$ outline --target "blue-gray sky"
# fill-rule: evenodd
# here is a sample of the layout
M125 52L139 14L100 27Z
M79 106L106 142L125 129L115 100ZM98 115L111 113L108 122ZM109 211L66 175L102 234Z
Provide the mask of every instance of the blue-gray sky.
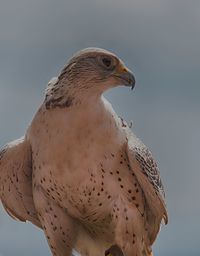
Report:
M102 47L111 50L120 56L134 73L137 81L136 87L133 92L123 87L114 89L106 94L116 111L128 121L133 120L135 133L150 147L157 159L166 190L169 213L169 225L163 227L154 247L155 255L164 256L170 255L183 256L200 256L199 240L200 234L200 185L200 170L199 166L200 150L200 82L200 1L174 0L103 0L99 1L89 0L56 0L1 0L0 8L0 145L21 136L25 131L39 105L43 101L44 88L51 77L55 76L73 53L82 48L92 46ZM11 220L2 209L0 213L0 252L3 256L38 255L51 255L42 232L31 224L24 224Z

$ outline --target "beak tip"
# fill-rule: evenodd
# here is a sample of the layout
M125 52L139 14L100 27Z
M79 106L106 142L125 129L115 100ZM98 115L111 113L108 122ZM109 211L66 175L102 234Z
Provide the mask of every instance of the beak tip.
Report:
M135 78L131 73L131 76L130 83L129 83L131 87L131 90L133 90L135 86L136 80L135 82Z

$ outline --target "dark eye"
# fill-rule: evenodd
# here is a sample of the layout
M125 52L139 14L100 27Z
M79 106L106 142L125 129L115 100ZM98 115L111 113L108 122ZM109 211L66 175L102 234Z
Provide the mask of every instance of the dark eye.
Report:
M100 65L109 70L111 70L115 68L116 63L115 59L109 56L101 56L100 55L99 60Z
M105 66L109 68L111 66L112 62L110 58L105 57L101 59L103 60L102 61Z

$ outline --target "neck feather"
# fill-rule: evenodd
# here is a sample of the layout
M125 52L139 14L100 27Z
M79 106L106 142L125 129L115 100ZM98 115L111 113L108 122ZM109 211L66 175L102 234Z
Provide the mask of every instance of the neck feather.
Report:
M83 86L85 85L78 86L77 84L75 89L73 84L69 82L67 84L65 83L59 83L59 81L55 79L51 81L50 81L47 87L46 92L45 102L44 103L47 109L60 108L67 108L75 106L80 106L89 105L95 103L101 97L101 93L96 91L96 92L91 88L87 88Z

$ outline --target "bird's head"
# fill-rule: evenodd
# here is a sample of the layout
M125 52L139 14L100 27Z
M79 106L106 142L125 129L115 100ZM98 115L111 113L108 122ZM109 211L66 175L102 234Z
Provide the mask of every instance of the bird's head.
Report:
M135 79L132 73L118 57L114 54L110 52L103 49L97 48L87 48L78 52L71 58L67 64L63 69L53 84L49 83L51 84L48 91L48 87L46 92L51 91L51 94L58 91L62 91L62 93L68 93L71 97L71 98L81 94L83 95L94 94L101 94L108 89L114 87L121 85L130 86L133 90L135 83Z

